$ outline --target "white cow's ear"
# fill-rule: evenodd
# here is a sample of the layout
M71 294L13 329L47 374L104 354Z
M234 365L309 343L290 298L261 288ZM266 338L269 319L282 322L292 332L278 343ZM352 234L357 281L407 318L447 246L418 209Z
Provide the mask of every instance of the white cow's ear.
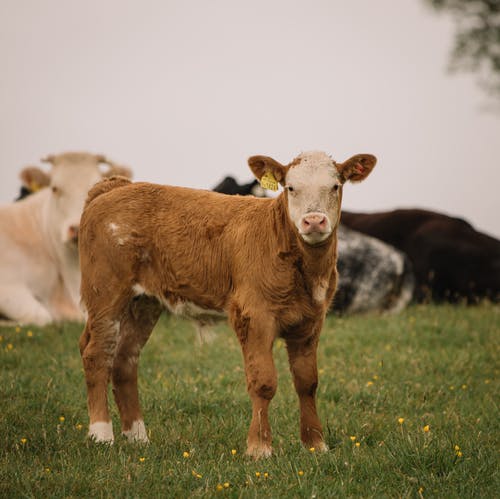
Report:
M107 157L101 154L96 154L95 157L96 162L99 163L103 163L111 165L112 163L111 161L106 158Z
M24 187L28 188L31 192L35 192L44 187L48 186L50 183L50 175L41 169L33 166L23 168L20 173L19 176Z
M370 173L373 169L377 161L376 157L370 154L357 154L343 163L337 163L336 167L343 178L344 182L348 180L352 182L358 182L364 180Z
M264 174L271 173L277 181L284 185L286 174L289 167L281 164L272 158L267 156L262 156L253 156L248 159L248 163L250 168L257 179L260 181Z
M109 164L109 168L106 172L102 173L103 177L108 178L114 176L122 176L131 179L133 176L132 170L126 166L118 165L115 164L110 162Z
M54 164L56 156L54 155L48 155L44 157L39 161L46 163Z

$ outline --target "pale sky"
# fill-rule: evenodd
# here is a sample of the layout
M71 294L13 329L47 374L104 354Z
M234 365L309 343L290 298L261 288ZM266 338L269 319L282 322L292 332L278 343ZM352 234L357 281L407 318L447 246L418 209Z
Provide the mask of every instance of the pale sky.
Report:
M11 201L19 190L18 170L49 153L79 150L102 153L133 168L137 180L210 189L229 173L244 183L252 178L245 159L254 154L266 154L286 164L301 151L324 150L340 162L357 153L375 153L379 161L371 176L362 184L347 187L344 193L344 208L354 211L379 211L402 207L421 207L463 217L479 229L500 238L500 113L484 112L486 98L471 75L450 75L445 72L452 43L453 26L449 16L438 16L419 0L263 0L146 0L142 1L106 0L0 0L0 203Z

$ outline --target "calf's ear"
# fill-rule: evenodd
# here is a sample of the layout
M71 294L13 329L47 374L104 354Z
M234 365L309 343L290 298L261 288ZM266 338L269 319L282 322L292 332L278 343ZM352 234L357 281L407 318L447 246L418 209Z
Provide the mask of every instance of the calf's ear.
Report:
M266 156L262 156L253 156L248 159L248 163L250 168L257 179L260 181L264 174L271 173L277 181L284 185L286 174L288 170L288 166L283 165L278 162L272 158Z
M337 169L345 181L358 182L364 180L370 173L373 169L377 161L375 156L368 154L357 154L343 163L337 163L336 165Z

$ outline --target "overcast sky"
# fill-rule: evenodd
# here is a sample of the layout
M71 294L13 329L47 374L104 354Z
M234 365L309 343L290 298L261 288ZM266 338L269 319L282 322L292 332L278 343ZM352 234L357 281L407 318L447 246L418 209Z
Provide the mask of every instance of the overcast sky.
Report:
M0 0L0 202L12 201L19 189L18 171L25 165L36 164L40 156L74 149L103 153L118 162L133 167L136 179L211 189L227 173L244 182L252 177L245 161L249 155L264 154L286 163L303 150L325 150L339 162L361 151L375 154L380 161L371 176L362 184L349 186L344 192L344 207L354 211L377 211L403 207L423 207L466 218L478 228L500 237L500 115L484 111L485 98L472 75L447 75L448 54L452 46L453 22L446 16L438 16L419 0L285 0L281 1L195 0L85 0Z

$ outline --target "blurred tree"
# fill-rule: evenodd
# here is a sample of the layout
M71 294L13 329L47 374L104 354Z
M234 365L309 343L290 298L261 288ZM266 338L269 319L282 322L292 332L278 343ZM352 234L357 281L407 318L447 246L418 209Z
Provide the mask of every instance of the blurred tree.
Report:
M462 70L480 72L480 84L490 93L500 98L500 0L423 0L439 11L450 11L455 19L456 29L454 46L451 56L450 67L451 71Z

